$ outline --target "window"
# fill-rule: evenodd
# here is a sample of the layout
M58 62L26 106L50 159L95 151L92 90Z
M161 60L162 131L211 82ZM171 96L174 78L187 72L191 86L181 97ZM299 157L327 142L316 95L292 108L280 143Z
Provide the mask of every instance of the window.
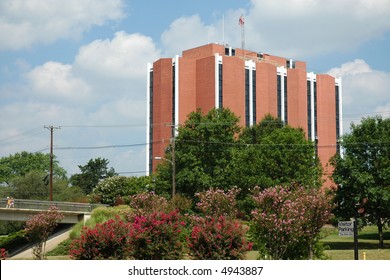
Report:
M221 62L218 66L219 77L218 81L219 91L219 108L223 108L223 66Z
M250 89L250 85L249 80L250 82L249 75L249 69L245 69L245 121L246 127L249 127L250 125Z
M257 103L256 96L256 70L253 70L252 73L252 82L253 100L253 105L252 103L253 109L253 123L255 124L257 123L256 112L257 114L256 107L256 101Z
M149 99L149 113L150 111L149 120L149 171L152 171L153 151L153 144L152 146L153 140L153 71L151 71L149 75L150 82L149 87L150 98Z

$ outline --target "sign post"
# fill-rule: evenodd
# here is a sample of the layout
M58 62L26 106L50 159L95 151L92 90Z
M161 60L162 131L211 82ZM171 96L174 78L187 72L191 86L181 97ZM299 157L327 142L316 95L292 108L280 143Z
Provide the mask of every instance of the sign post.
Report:
M352 221L339 221L338 224L339 236L353 236L354 238L354 259L357 260L358 260L358 234L357 225L357 221L356 219Z

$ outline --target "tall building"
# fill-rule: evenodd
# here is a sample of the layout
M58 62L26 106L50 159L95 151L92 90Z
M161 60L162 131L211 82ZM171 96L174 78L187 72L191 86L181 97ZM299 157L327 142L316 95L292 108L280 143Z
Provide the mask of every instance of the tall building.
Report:
M147 143L147 171L154 171L157 163L155 157L164 155L165 148L176 132L176 128L185 121L188 114L200 107L204 113L213 108L229 107L240 118L240 126L250 126L260 121L267 114L273 115L293 127L301 127L305 131L307 138L316 143L318 155L326 172L331 171L327 165L328 161L338 150L338 141L342 131L342 80L326 74L315 74L306 70L306 63L258 52L234 48L217 44L210 44L203 46L183 51L182 56L177 56L173 58L162 58L148 65L147 84Z

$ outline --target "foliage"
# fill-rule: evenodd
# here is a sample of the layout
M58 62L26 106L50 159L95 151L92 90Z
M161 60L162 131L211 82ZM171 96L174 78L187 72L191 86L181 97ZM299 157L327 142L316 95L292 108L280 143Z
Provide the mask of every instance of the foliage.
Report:
M179 259L182 257L184 250L184 240L182 231L185 225L177 211L173 211L169 213L159 212L155 212L141 216L136 216L134 220L131 224L131 228L130 232L129 241L131 249L131 255L134 259L149 260L170 260Z
M50 190L48 185L45 180L46 174L42 171L35 170L11 179L7 187L2 188L2 192L4 196L11 196L20 199L45 200L49 200ZM77 187L69 187L67 180L57 177L53 177L53 199L57 201L76 201L81 200L84 196L81 190Z
M163 212L167 210L169 205L167 200L165 197L161 196L158 195L153 192L145 192L141 193L130 196L129 200L129 204L132 209L134 209L134 215L136 216L140 216L148 214L154 212Z
M252 212L253 218L251 222L251 235L259 248L260 256L264 258L281 259L307 259L312 257L312 252L316 242L321 228L329 219L331 212L331 197L317 189L306 189L302 187L294 187L287 188L278 186L261 191L254 195L254 200L256 204L257 208Z
M190 210L191 212L192 204L192 200L185 196L179 194L175 194L175 196L168 201L168 210L171 211L176 210L180 212L178 213L184 214L189 212Z
M12 233L7 236L1 237L0 240L0 247L4 248L8 251L11 252L22 245L24 245L28 244L28 239L27 241L26 235L24 230L20 230L16 232L14 232Z
M8 252L5 248L1 248L0 250L1 258L0 256L1 260L6 260L8 256Z
M31 217L26 223L26 227L25 229L28 240L33 243L33 254L35 259L45 259L45 248L46 242L48 238L58 224L64 217L61 213L58 212L56 207L51 206L49 210L45 212L40 213Z
M89 219L85 223L82 221L75 225L70 233L70 239L80 238L81 231L84 226L91 228L95 227L96 224L103 223L111 219L115 219L115 218L119 217L126 222L128 216L133 212L128 205L121 205L120 206L110 207L100 207L96 208L92 211Z
M356 216L363 221L363 224L373 223L377 225L379 236L379 246L383 248L383 228L390 223L390 129L390 119L383 119L380 117L369 118L363 119L359 125L351 124L351 132L343 136L341 143L344 149L343 157L337 156L332 159L332 164L335 169L333 175L333 179L339 185L337 192L335 201L337 205L335 212L336 216L344 219L348 219Z
M230 188L229 175L229 166L232 155L233 145L236 141L235 136L240 130L238 123L239 119L228 109L212 109L204 116L200 110L190 113L186 122L179 129L178 135L175 139L175 157L176 179L176 188L178 193L186 194L191 197L194 193L202 191L211 187L218 187L225 189ZM163 181L172 182L172 165L165 162L158 165L158 178L157 183ZM171 159L172 143L165 156L167 159Z
M25 222L23 221L0 221L0 236L3 235L8 235L17 232L21 230L25 227Z
M124 203L127 197L138 193L145 190L146 186L150 184L150 177L134 177L116 176L106 178L99 182L97 186L93 190L90 196L90 201L94 203L101 203L106 204L112 206Z
M86 165L82 166L80 165L78 166L81 172L82 173L72 175L70 178L70 181L73 186L78 186L83 190L85 194L90 194L100 181L100 180L117 175L112 167L109 169L108 167L109 161L100 157L95 159L90 159Z
M23 152L12 155L5 157L0 158L0 184L6 184L7 186L12 179L20 176L24 176L29 173L33 171L43 172L45 175L49 174L50 166L50 154L36 153L31 153L24 151ZM58 162L54 156L53 163L53 172L54 176L62 179L66 179L66 171L61 167L60 167Z
M75 239L71 244L69 253L72 259L87 260L117 259L127 259L130 251L128 239L130 228L129 224L123 221L118 217L115 219L111 219L101 224L97 224L94 228L83 227L80 239Z
M226 216L232 218L236 217L237 211L237 206L236 197L240 190L234 187L229 190L225 192L224 190L211 188L209 190L197 193L194 195L200 200L196 205L201 212L207 216L219 217L220 216Z
M184 223L180 221L180 216L176 210L167 214L162 212L156 212L148 214L144 216L135 216L133 222L125 222L118 217L109 220L101 224L96 224L95 228L84 227L79 238L74 240L71 244L69 253L73 259L93 260L104 259L130 259L128 258L149 260L158 259L180 259L183 253L184 245L181 231L184 227Z
M218 217L194 217L194 225L191 233L188 239L189 255L195 259L206 260L235 260L244 259L245 255L245 252L251 249L251 243L248 243L245 238L245 231L242 226L238 221L230 219L222 215Z
M322 169L319 160L316 156L313 142L306 140L303 130L299 128L293 128L284 124L280 120L267 115L260 123L249 128L245 128L240 137L240 149L235 149L232 165L232 172L231 176L235 185L241 188L241 198L245 197L255 186L260 186L264 188L271 187L278 185L289 185L293 183L308 186L321 186Z

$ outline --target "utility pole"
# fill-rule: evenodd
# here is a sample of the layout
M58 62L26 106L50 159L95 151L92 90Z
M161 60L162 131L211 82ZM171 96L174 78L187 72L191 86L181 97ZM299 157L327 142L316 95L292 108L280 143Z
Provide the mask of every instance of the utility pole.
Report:
M54 127L56 126L49 125L51 126L45 126L43 127L49 130L50 130L50 168L49 184L50 186L50 201L53 201L53 156L53 133L54 129L60 129L60 126Z

